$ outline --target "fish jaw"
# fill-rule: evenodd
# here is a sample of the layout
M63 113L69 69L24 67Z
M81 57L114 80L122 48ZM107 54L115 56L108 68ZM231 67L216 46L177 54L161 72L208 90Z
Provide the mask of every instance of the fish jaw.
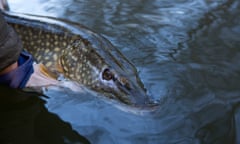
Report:
M140 82L136 83L138 81L131 81L127 82L130 84L126 84L121 81L118 80L118 82L116 82L116 84L119 90L126 94L118 97L120 97L120 99L126 98L125 99L121 101L124 101L131 105L140 106L144 106L150 104L149 96L147 94L145 88L142 87L142 83L139 81Z
M119 92L116 95L115 93L116 98L123 102L124 103L129 104L127 105L140 106L145 106L150 104L149 96L146 93L145 89L143 89L135 85L134 87L133 84L131 89L129 89L128 85L127 87L123 85L118 82L117 83L117 88Z

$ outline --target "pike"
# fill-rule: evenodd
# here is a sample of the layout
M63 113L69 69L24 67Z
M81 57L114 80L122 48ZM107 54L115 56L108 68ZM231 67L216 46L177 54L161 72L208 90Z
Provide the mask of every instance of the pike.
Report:
M145 89L139 77L136 69L130 61L120 53L120 51L113 46L107 39L100 35L79 24L63 20L47 17L13 13L14 12L4 11L3 13L6 20L14 29L18 34L22 41L24 49L33 55L37 62L45 65L47 69L58 76L61 74L66 78L72 81L75 81L98 93L100 93L109 98L119 101L128 105L141 106L148 105L150 101Z

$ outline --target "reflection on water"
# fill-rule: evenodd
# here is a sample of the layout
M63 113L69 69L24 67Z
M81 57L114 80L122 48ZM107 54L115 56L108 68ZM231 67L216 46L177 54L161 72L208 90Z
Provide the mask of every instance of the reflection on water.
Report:
M223 0L219 1L199 0L171 0L153 0L149 1L143 0L132 1L124 0L120 1L106 0L77 1L69 0L35 0L26 5L23 0L10 0L10 6L12 10L27 13L32 13L63 18L81 23L106 37L127 57L131 60L138 69L142 79L153 99L160 101L160 106L156 111L141 115L126 112L128 108L119 109L115 106L92 96L83 96L78 94L53 91L48 91L47 109L58 115L65 121L70 123L73 129L87 137L92 143L117 144L127 144L136 143L140 144L179 143L197 144L202 143L206 144L221 143L221 144L239 142L239 125L240 121L239 117L240 83L240 65L239 61L240 55L240 15L240 4L238 0Z

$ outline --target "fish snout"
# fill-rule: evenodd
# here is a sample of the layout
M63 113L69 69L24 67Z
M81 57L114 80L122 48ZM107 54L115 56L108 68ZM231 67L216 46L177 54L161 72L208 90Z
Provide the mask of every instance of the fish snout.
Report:
M128 81L129 80L123 77L118 79L118 87L122 94L123 92L124 94L124 96L119 96L119 99L128 104L136 106L145 106L151 103L150 101L150 97L148 96L146 91L142 86L142 84L136 83L136 84L132 82Z

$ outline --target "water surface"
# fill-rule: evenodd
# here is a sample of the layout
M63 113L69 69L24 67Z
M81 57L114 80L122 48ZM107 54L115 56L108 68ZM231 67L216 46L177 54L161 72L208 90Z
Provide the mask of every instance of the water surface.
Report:
M64 121L70 124L74 130L81 134L95 144L194 144L211 144L240 143L240 114L238 105L240 98L240 9L240 4L238 0L159 0L137 0L133 1L123 0L119 1L113 0L93 0L89 1L79 0L34 0L27 3L22 0L9 0L10 8L15 11L40 15L46 15L78 22L101 34L107 38L137 67L139 74L151 97L160 103L158 109L150 112L136 110L128 111L124 108L119 108L115 105L90 94L78 94L68 91L62 92L51 90L47 92L49 98L44 106L51 112L57 115Z

